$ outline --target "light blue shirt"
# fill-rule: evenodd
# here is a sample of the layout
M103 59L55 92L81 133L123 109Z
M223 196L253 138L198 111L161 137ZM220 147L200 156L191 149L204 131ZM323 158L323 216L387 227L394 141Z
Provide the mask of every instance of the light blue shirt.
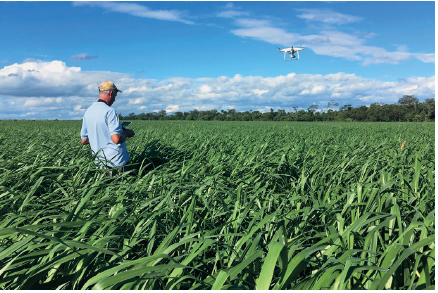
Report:
M83 118L81 133L81 138L84 139L88 138L90 143L91 149L95 155L97 152L96 163L99 165L103 164L112 167L124 166L129 160L129 155L126 146L126 141L120 144L116 144L111 140L111 135L116 134L122 134L123 130L117 112L112 108L103 102L94 102L86 111Z

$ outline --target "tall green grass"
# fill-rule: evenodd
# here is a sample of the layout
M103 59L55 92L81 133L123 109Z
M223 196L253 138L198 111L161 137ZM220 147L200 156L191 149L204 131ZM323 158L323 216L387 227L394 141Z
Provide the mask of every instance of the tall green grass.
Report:
M88 147L80 144L80 121L2 121L0 138L0 289L15 289L433 289L435 284L435 188L434 123L314 123L134 121L132 127L141 132L127 142L133 170L110 178L106 171L95 167Z

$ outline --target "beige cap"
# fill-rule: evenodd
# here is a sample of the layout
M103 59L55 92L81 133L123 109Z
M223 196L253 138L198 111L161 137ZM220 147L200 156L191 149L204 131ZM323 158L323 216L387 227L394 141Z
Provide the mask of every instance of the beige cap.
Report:
M112 81L105 81L101 83L99 87L99 91L107 91L116 90L118 92L122 92L122 91L118 89Z

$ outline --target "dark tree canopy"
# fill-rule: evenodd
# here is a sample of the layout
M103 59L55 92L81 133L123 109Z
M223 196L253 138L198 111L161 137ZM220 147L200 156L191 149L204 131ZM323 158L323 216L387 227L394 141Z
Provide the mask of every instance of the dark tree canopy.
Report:
M414 95L404 95L403 97L398 100L398 104L403 105L409 105L411 106L416 105L420 102L419 101Z
M123 116L122 119L153 120L199 120L210 121L214 120L221 121L356 121L379 122L417 122L434 121L435 117L435 99L426 99L425 102L420 102L415 96L405 95L395 104L386 104L374 103L369 106L359 106L355 108L348 104L342 106L336 111L334 107L339 106L333 99L329 102L327 111L322 110L318 110L318 105L310 105L307 109L307 111L303 109L299 110L297 106L289 105L290 113L283 109L276 111L271 107L269 112L263 113L251 110L243 112L239 112L234 109L222 110L220 112L215 109L204 111L194 110L187 112L180 111L169 114L164 110L158 112L135 114L130 112L128 116Z

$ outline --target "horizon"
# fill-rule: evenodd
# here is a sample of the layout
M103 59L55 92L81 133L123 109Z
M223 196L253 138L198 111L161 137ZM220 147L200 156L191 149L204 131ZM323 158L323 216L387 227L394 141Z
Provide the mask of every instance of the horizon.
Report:
M312 121L292 120L268 120L265 122L339 122L343 123L348 122L356 122L360 123L365 122L379 122L377 123L386 122L391 123L396 122L400 123L425 122L430 122L435 123L434 118L433 120L421 121L366 121L346 120L348 121L340 120L316 120ZM310 106L307 108L295 109L288 111L285 109L278 109L273 113L278 113L283 110L286 115L292 114L296 114L300 111L311 112L314 114L318 113L323 115L327 114L329 110L334 113L345 111L340 109L343 106L333 106L329 109L314 109L310 110ZM20 119L12 118L10 119L0 119L0 121L65 121L79 121L82 119L63 119L53 118L55 119L41 118L40 119L24 118ZM193 120L181 119L164 119L163 121L202 121L239 122L245 122L266 121L264 120L214 120L197 119ZM123 117L119 120L134 120L157 121L161 121L160 119L156 120L150 119L140 119L129 117L132 113L128 113L125 117L121 112L117 114ZM164 116L174 116L176 113L189 114L198 109L193 109L186 111L178 111L167 113L165 110ZM258 113L262 114L270 113L270 110L262 112L255 110L246 110L242 111L235 111L236 114L260 112ZM373 103L374 105L385 106L406 106L398 103L391 104ZM215 110L217 114L224 114L216 109L208 109L206 110L198 110L199 113L208 112ZM141 113L133 113L137 116L143 114L158 114L162 111L145 112ZM356 107L351 107L351 109L356 109L364 106L368 108L372 105L360 105ZM230 110L236 110L234 109L223 110L228 114ZM418 103L426 103L420 101ZM432 101L435 101L434 97Z
M435 1L359 2L311 2L299 1L277 2L198 2L0 2L4 17L0 21L7 29L0 32L4 44L0 51L0 120L24 119L29 120L81 120L85 111L98 97L97 87L103 80L112 80L122 91L113 106L121 115L158 112L165 109L167 113L234 109L240 113L250 110L264 112L283 109L289 113L291 108L306 109L311 105L317 105L322 112L333 99L338 105L368 106L373 103L394 104L404 95L414 95L422 102L435 96ZM292 45L305 48L299 55L299 60L286 61L276 47L286 48Z

